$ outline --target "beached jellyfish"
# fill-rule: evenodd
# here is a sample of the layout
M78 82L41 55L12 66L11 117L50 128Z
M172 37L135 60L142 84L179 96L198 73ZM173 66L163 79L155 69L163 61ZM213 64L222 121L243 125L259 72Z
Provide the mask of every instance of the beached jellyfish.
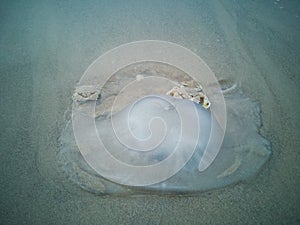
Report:
M60 141L60 150L57 157L61 164L61 168L70 179L84 189L97 194L118 194L151 192L168 193L187 193L207 190L224 186L244 180L255 175L270 156L269 142L258 133L261 125L259 105L245 95L235 82L224 80L218 82L209 68L201 59L188 50L175 44L158 41L146 41L127 44L114 49L98 59L90 66L77 86L74 93L72 115L61 134Z

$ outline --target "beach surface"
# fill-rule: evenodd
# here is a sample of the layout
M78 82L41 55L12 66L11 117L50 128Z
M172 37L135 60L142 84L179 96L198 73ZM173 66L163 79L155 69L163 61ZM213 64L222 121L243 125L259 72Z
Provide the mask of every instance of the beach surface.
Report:
M1 110L0 125L2 130L0 137L0 224L300 224L300 150L300 119L300 77L300 2L279 0L265 1L254 0L228 1L110 1L2 1L0 8L0 76ZM162 196L150 195L119 197L99 196L86 192L65 178L60 171L56 158L58 150L58 138L65 123L65 111L69 108L74 87L89 65L103 53L122 44L139 40L161 40L174 42L190 49L200 56L209 66L219 79L232 79L239 83L244 93L258 102L261 108L261 119L263 124L260 133L271 142L272 152L270 159L255 178L235 185L190 196Z

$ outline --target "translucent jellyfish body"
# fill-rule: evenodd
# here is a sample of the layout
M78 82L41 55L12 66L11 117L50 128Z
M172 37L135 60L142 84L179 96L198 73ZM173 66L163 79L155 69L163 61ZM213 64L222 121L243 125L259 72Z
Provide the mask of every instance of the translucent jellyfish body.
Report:
M57 157L66 176L82 188L97 194L117 194L153 192L158 193L187 193L207 190L224 186L244 180L255 175L270 156L269 142L259 134L261 124L259 107L257 103L245 96L236 84L224 81L220 82L221 87L211 71L204 62L188 50L171 43L152 41L146 41L125 45L113 50L97 60L86 72L75 90L73 101L72 116L61 133L60 142L60 150ZM187 99L179 99L165 94L180 82L193 82L201 85L211 104L209 109ZM123 59L122 54L129 56ZM121 60L114 62L115 57Z

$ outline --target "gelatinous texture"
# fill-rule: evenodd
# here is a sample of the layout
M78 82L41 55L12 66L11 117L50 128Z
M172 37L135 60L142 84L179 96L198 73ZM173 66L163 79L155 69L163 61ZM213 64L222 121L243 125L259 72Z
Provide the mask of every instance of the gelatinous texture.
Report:
M270 143L259 134L259 129L261 125L259 105L244 95L237 87L223 81L227 85L223 87L227 113L227 125L224 139L220 151L215 159L207 169L199 172L199 165L210 136L213 120L210 111L187 100L176 99L168 96L153 95L142 98L136 102L128 104L125 108L111 116L107 114L100 116L95 119L99 137L112 156L126 164L137 166L158 165L173 156L178 142L182 141L181 151L176 160L155 169L153 174L142 171L138 172L115 169L114 164L102 163L96 171L89 166L82 156L76 144L71 122L68 122L60 138L61 147L58 156L62 168L70 179L84 189L97 194L107 194L138 193L148 191L153 191L162 193L177 192L184 193L202 191L225 186L253 177L270 156ZM181 140L182 134L182 117L190 120L188 126L193 132L193 124L199 125L200 131L196 136L191 132ZM88 130L83 123L80 131L86 135L86 155L90 154L90 149L97 146L93 146L93 137L89 137ZM148 151L149 143L160 143L155 147L155 151ZM190 115L193 110L196 110L197 118ZM91 154L89 159L97 161L96 156ZM152 181L158 177L167 177L167 179ZM132 146L139 146L139 150L135 152ZM138 142L132 142L132 133ZM153 131L160 132L156 137ZM142 185L135 185L137 181ZM196 140L196 148L193 147ZM227 88L231 91L226 92ZM132 179L136 182L131 183ZM218 139L218 130L216 134Z
M101 56L90 65L80 80L73 96L72 117L61 134L58 158L62 169L69 178L83 188L97 194L119 194L149 192L170 193L178 192L183 193L202 191L225 186L241 181L255 175L270 155L269 143L258 133L261 125L259 105L245 96L233 80L217 80L213 73L202 59L189 50L174 43L150 40L129 43L115 48ZM197 103L206 102L200 99L193 102L199 93L195 88L200 87L210 103L206 108ZM184 86L180 90L170 93L179 82Z

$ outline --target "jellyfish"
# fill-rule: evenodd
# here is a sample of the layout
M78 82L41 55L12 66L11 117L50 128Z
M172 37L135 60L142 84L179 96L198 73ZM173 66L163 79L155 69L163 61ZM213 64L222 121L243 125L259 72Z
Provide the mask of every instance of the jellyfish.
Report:
M83 189L96 194L185 193L194 193L227 186L254 177L270 156L270 143L260 134L261 122L259 104L245 95L237 83L230 80L217 80L203 61L193 60L196 56L189 51L170 43L146 41L132 44L112 50L108 55L118 55L118 66L106 55L91 66L77 86L73 95L72 110L59 139L59 150L57 156L62 171L68 179ZM177 98L171 90L183 84L183 92L177 93ZM154 60L153 53L157 58L156 49L161 55L166 52L170 55ZM184 54L193 58L181 65ZM135 60L126 57L122 63L122 53L132 55ZM193 71L203 74L200 79L195 79ZM106 81L99 71L110 74ZM138 53L143 60L136 61ZM175 55L180 55L179 59L173 60ZM112 73L107 66L115 68ZM144 54L150 50L151 55ZM194 65L200 63L200 68ZM210 105L199 104L204 102ZM166 47L166 51L161 50Z

